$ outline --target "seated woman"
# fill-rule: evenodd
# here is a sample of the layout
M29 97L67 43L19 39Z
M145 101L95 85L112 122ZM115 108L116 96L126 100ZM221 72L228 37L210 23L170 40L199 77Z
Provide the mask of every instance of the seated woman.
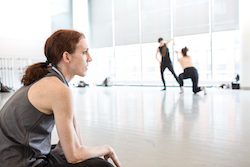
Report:
M183 84L183 79L186 79L191 78L193 85L193 91L195 94L203 90L204 92L204 94L206 94L206 90L205 87L198 87L198 73L196 69L193 65L191 57L187 55L188 49L187 47L186 47L182 49L182 52L174 51L177 53L177 57L178 61L181 65L184 71L184 72L179 75L179 81L181 88L181 92L179 93L184 93ZM179 57L179 53L183 54L182 55L182 57Z
M88 64L92 60L88 51L88 45L84 35L82 33L72 30L58 30L47 39L44 50L47 61L29 66L26 70L24 75L21 81L24 85L9 99L0 111L0 167L10 166L31 167L73 166L82 167L113 167L107 160L111 158L117 167L122 167L115 152L110 146L106 145L98 147L87 147L83 145L80 132L73 109L73 103L71 90L68 86L68 82L76 75L84 77L86 75ZM60 141L53 151L51 148L51 133L55 123ZM98 158L104 155L104 159Z

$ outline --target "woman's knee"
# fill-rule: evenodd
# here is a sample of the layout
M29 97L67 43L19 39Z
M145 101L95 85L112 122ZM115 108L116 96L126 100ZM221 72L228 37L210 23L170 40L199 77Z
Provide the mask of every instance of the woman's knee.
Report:
M184 73L180 73L178 77L182 79L183 79Z
M101 158L93 158L88 160L87 161L86 159L85 164L88 164L88 166L95 167L114 167L112 164L105 160Z

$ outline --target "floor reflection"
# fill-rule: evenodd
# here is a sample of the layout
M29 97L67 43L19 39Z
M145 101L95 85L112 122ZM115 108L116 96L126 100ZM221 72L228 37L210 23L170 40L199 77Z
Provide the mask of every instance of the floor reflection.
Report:
M72 88L73 93L75 112L82 128L82 135L84 140L84 144L88 146L95 146L105 144L111 145L116 151L124 167L131 167L136 166L151 167L155 166L188 167L212 166L221 167L241 167L250 166L250 149L250 132L249 91L208 89L208 93L205 97L202 93L194 95L191 91L187 91L183 94L179 94L179 88L169 88L164 93L157 87L89 87L87 88ZM10 97L1 95L1 105ZM54 131L52 141L55 143L58 139Z

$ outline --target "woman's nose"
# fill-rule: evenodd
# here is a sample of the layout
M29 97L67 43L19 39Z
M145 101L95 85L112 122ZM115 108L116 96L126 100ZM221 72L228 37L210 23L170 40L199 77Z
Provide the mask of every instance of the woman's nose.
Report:
M91 56L89 54L88 58L88 62L91 62L92 60Z

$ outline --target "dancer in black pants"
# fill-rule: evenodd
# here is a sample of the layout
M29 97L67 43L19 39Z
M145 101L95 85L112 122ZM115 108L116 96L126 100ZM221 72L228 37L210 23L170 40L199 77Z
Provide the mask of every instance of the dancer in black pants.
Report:
M174 39L171 39L165 43L164 44L163 38L160 38L158 39L159 45L158 49L157 47L156 58L160 64L161 76L164 87L162 90L166 90L166 86L164 76L164 72L167 67L169 70L173 75L178 83L179 83L178 78L174 71L171 60L170 59L169 54L168 43L172 41L173 41L173 46L174 44ZM161 61L160 61L157 56L160 51L162 59Z
M181 92L179 93L184 93L183 86L183 79L186 79L191 78L193 85L193 91L195 94L203 90L205 95L206 93L205 87L198 87L198 73L195 67L194 67L190 56L187 55L188 48L186 47L182 49L182 52L180 52L176 51L178 57L177 58L179 62L184 70L184 72L179 75L179 81L181 88ZM180 53L182 54L182 58L181 56L180 58L178 53Z

